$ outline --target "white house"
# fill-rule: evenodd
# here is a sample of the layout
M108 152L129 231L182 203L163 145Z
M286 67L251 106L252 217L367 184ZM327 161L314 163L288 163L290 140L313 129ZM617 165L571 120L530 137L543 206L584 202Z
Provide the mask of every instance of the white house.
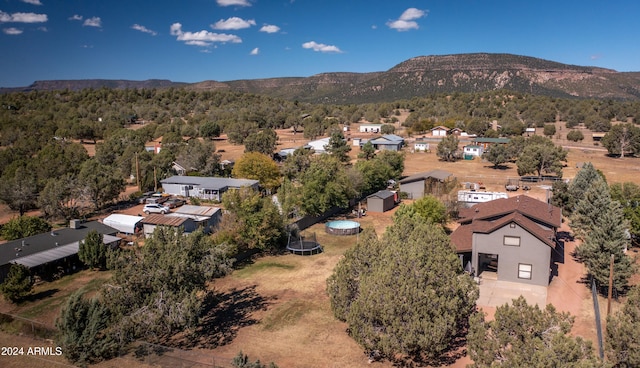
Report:
M439 126L432 128L431 131L432 136L434 136L443 137L447 135L450 129L446 127L442 126Z
M482 146L476 145L468 145L463 147L463 155L468 156L470 156L481 157L484 152L484 148Z
M358 130L362 133L379 133L381 130L382 124L361 124Z
M312 149L317 153L324 153L326 152L325 145L326 147L329 143L330 138L328 136L327 138L323 138L316 140L308 142L305 146L306 147Z
M417 152L426 152L430 150L430 146L428 142L421 141L419 142L415 142L414 145L414 151Z

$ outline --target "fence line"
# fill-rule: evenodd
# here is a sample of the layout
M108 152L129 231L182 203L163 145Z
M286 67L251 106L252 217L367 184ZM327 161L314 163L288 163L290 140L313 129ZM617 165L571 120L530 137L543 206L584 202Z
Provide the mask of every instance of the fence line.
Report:
M597 334L599 353L600 358L604 360L603 340L601 318L599 304L596 283L594 278L592 278L591 289L593 301L595 318Z
M139 340L130 345L125 351L112 359L130 363L136 361L168 368L178 367L189 368L229 368L233 358L213 355L204 351L185 350L147 342ZM0 325L7 334L19 334L34 339L53 343L58 330L54 327L38 321L15 315L0 312ZM47 359L43 357L29 356L33 358L65 367L77 367L70 364ZM207 361L200 359L205 357Z

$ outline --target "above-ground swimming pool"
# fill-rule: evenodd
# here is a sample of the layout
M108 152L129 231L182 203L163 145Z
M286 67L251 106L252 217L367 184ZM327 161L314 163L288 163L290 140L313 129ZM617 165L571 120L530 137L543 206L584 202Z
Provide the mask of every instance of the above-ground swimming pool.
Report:
M325 223L325 230L328 234L339 235L352 235L356 234L360 232L360 223L355 221L347 220L337 220L333 221Z

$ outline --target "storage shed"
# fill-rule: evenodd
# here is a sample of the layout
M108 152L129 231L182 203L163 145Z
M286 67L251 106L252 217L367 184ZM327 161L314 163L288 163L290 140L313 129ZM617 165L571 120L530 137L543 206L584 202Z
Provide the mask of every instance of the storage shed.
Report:
M182 228L184 234L191 233L197 229L197 225L193 218L180 216L173 216L157 214L151 214L144 218L142 222L145 236L146 238L150 237L158 226L177 228Z
M388 190L381 190L367 197L367 207L368 211L373 212L385 212L392 209L395 205L396 201L396 196L397 194Z

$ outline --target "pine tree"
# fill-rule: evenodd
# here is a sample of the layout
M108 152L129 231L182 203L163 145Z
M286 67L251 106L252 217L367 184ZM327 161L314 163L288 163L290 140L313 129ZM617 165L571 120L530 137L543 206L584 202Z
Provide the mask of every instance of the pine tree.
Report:
M455 161L459 150L459 139L454 135L449 135L444 138L438 143L436 153L438 157L444 161Z
M584 242L577 249L578 256L583 260L587 267L590 275L594 277L601 291L608 290L608 282L610 271L610 256L614 255L613 290L618 293L624 291L634 271L632 260L624 252L628 240L626 231L628 227L623 215L622 209L617 201L611 201L608 207L601 207L593 221L593 225L588 231Z
M91 268L100 268L104 269L106 267L107 251L107 247L103 241L103 235L94 230L91 230L83 241L80 242L78 253L79 259L86 265Z
M348 152L351 151L351 147L347 143L342 132L338 130L334 130L331 134L329 141L325 148L328 153L337 158L342 162L348 162L350 159Z
M419 216L406 215L398 218L380 240L369 232L365 233L362 241L342 259L329 279L327 288L335 315L348 323L350 334L366 351L378 353L382 357L420 362L435 362L447 352L456 336L462 331L474 307L478 294L477 287L471 278L464 274L458 258L451 246L449 239L440 226L428 224Z
M617 367L636 367L640 366L640 286L635 286L630 292L622 310L615 313L607 318L606 329L606 343L607 357L610 363Z
M596 181L605 179L599 171L597 171L591 162L587 162L582 167L571 182L568 189L569 193L569 200L567 204L566 209L569 214L573 212L574 208L585 193L593 184Z
M523 296L521 296L510 303L497 307L493 321L486 321L483 313L475 313L471 318L468 340L469 354L474 363L471 367L533 367L537 368L556 367L596 367L601 365L596 359L590 343L579 337L575 338L569 335L574 319L567 313L558 313L550 303L543 311L537 306L529 306Z
M14 264L10 266L9 271L4 281L0 285L0 293L2 293L6 299L14 303L19 302L31 292L34 282L28 267L20 264Z
M580 239L584 240L586 236L596 225L595 225L602 212L612 206L612 201L609 192L608 187L604 181L600 179L595 179L590 185L587 190L582 193L579 197L571 197L579 198L570 216L570 224L575 236Z
M65 356L73 362L82 364L93 363L112 357L116 353L118 346L107 331L110 320L110 313L103 303L97 299L85 300L81 292L73 293L63 306L60 315L56 321L56 326L60 332L57 341Z

